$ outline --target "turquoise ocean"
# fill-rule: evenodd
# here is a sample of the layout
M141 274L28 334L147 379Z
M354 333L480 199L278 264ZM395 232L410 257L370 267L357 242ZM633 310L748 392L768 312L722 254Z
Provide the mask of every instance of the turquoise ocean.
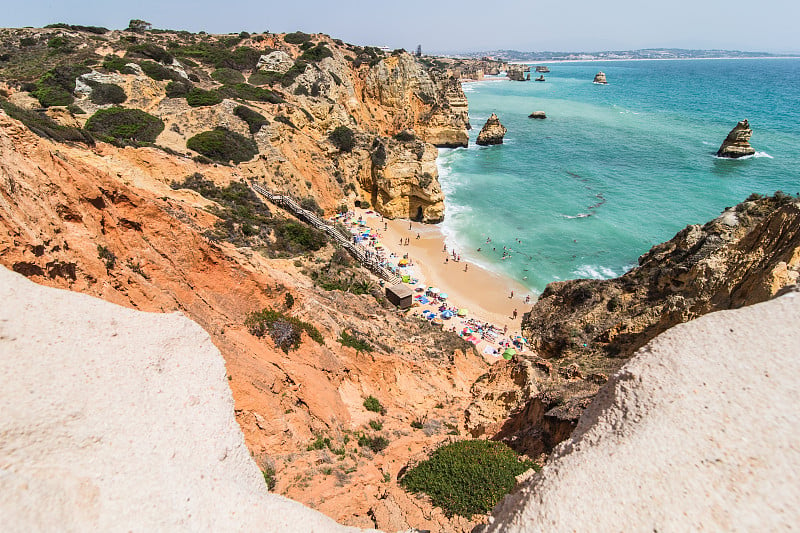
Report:
M778 190L793 194L800 192L800 59L761 59L757 60L688 60L552 63L545 82L513 82L502 78L464 84L472 127L469 148L441 149L438 163L442 187L446 197L445 219L441 226L449 244L465 258L517 280L539 294L552 281L579 278L607 278L617 276L636 265L639 256L690 224L702 224L754 193L771 194ZM749 119L756 156L737 160L718 159L714 154L730 130L744 118ZM479 147L474 142L481 127L493 111L508 129L503 146ZM606 73L608 86L591 83L598 70ZM529 113L539 110L547 112L546 120L528 119Z

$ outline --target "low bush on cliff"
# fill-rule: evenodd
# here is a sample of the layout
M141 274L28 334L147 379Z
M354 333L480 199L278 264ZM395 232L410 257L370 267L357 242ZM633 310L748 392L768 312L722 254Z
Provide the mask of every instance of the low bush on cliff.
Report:
M311 40L312 35L299 31L288 33L284 36L284 40L286 43L299 45L307 42Z
M344 346L352 347L358 352L372 352L375 348L360 335L356 333L351 334L344 330L340 334L338 342Z
M76 65L62 65L54 68L42 75L32 88L31 94L38 99L40 103L43 107L59 106L65 106L71 104L74 100L73 94L76 84L76 78L81 75L92 71L87 67Z
M280 81L282 74L274 71L270 71L258 70L250 75L248 82L253 85L271 85Z
M105 56L101 67L110 72L118 72L124 74L134 74L135 70L128 65L131 61L115 55L112 54Z
M242 100L264 102L277 104L285 101L271 90L258 87L245 83L239 83L234 85L227 85L217 90L222 95L229 98L237 98Z
M355 146L355 136L353 131L345 125L336 127L329 136L330 142L338 149L343 152L350 152Z
M94 133L103 140L117 144L136 143L153 143L157 137L164 129L164 124L162 120L139 109L128 109L120 107L110 107L112 108L98 110L86 123L86 129Z
M35 134L41 137L60 142L78 142L93 146L95 141L92 136L86 132L78 128L63 126L57 123L47 115L34 111L21 108L7 101L0 100L0 106L8 116L21 122Z
M170 81L165 88L167 98L185 98L192 89L192 84L187 81Z
M250 333L258 337L262 337L268 334L279 348L286 353L293 349L299 348L302 338L302 332L306 332L310 338L319 344L324 344L324 340L321 334L313 325L269 308L259 311L252 312L247 316L245 323Z
M265 117L259 113L245 106L237 106L234 110L235 115L243 120L248 124L250 133L253 134L257 133L261 128L263 126L269 123Z
M240 71L229 68L220 68L211 73L211 78L224 85L231 84L245 83L244 75Z
M167 50L153 43L141 43L128 47L126 55L133 57L147 58L165 64L171 64L174 58Z
M196 135L187 140L187 148L195 151L212 160L225 163L232 161L237 164L252 159L258 152L258 148L253 140L242 135L219 126L214 130L203 132Z
M91 102L98 105L113 104L120 104L127 100L127 96L124 90L118 85L110 83L91 83L92 91L90 98Z
M334 55L331 51L324 43L319 43L315 46L311 47L304 51L302 55L299 58L299 60L307 62L316 62L328 57L332 57Z
M186 98L188 104L193 107L212 106L222 102L223 98L217 91L211 90L207 91L196 87L188 91Z
M192 58L219 69L228 68L241 71L255 69L263 51L244 46L231 50L227 42L213 42L204 40L185 46L180 46L172 49L172 53L179 57Z
M323 247L327 242L325 234L310 226L298 222L286 221L274 227L277 247L290 253L297 254L313 251L317 251Z
M465 440L443 446L434 451L429 458L409 470L400 480L400 485L412 493L425 493L430 497L433 504L443 509L448 516L457 515L469 518L473 515L488 513L516 484L514 477L535 466L532 462L520 460L516 453L503 443L484 440Z
M139 65L144 73L149 77L157 81L171 80L180 81L184 79L182 76L175 71L160 64L154 61L142 61Z
M384 409L382 405L378 399L370 395L364 400L363 404L365 408L369 411L379 413L384 413Z

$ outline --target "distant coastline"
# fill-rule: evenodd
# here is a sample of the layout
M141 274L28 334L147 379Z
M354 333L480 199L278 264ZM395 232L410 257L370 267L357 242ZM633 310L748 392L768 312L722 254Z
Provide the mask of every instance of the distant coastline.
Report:
M520 64L529 65L545 63L549 64L564 63L585 63L608 62L633 62L656 61L691 61L714 60L783 60L800 59L800 55L795 56L764 56L748 57L744 56L736 57L709 57L655 58L617 58L611 59L607 58L599 59L572 59L542 60L508 61L508 64Z

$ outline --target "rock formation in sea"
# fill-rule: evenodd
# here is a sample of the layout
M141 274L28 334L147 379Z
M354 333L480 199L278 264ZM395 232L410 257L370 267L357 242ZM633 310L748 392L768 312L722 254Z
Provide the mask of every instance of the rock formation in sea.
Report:
M529 72L530 74L530 67L526 65L520 64L509 64L507 68L507 75L510 80L515 81L526 81L530 79ZM526 78L526 73L528 75Z
M736 126L731 130L717 152L717 157L732 158L738 158L755 154L755 149L750 145L749 141L752 135L752 130L750 127L747 118L745 120L738 122Z
M546 113L543 111L533 111L529 116L529 118L536 119L546 119Z
M601 71L596 74L594 78L593 83L600 84L607 84L607 82L606 75Z
M499 119L495 113L493 113L486 122L477 137L476 144L484 146L502 144L507 130L500 122Z
M494 509L492 518L481 533L544 531L647 531L790 530L800 521L797 505L800 489L794 476L800 466L800 450L795 444L800 436L800 403L795 380L800 371L799 344L800 292L790 292L772 300L741 309L715 312L668 330L645 346L604 386L584 413L570 438L558 446L544 468Z
M467 411L467 425L474 436L487 435L503 439L518 450L534 455L548 452L571 431L583 410L602 384L639 348L660 333L676 325L715 311L736 308L768 300L786 286L797 283L800 276L800 200L792 196L778 194L768 198L754 198L724 211L721 216L702 226L688 226L669 241L654 247L639 259L639 266L618 278L607 280L572 280L550 283L530 312L523 315L522 328L534 354L494 365L488 377L473 385L473 404Z

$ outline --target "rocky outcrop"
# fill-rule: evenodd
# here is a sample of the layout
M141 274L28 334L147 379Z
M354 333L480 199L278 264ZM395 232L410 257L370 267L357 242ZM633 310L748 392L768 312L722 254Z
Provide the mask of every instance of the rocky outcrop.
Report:
M224 361L205 330L180 314L153 314L128 309L84 295L41 286L0 267L0 371L5 378L0 391L0 459L2 465L0 513L12 531L53 530L292 530L302 523L307 530L351 531L318 512L267 491L264 478L250 454L234 417L234 405Z
M543 111L533 111L529 116L529 118L536 119L546 119L546 113Z
M530 312L524 315L521 327L535 354L524 359L519 355L507 363L509 375L527 375L524 385L490 374L471 389L473 401L468 411L482 416L468 415L467 420L483 434L502 439L518 449L530 453L547 452L566 435L563 424L575 424L587 403L600 387L636 350L667 329L710 312L740 307L768 300L784 287L797 283L800 278L800 201L793 197L780 195L776 197L748 201L727 210L719 217L703 226L689 226L669 241L654 247L639 259L640 265L621 277L609 280L575 280L550 283ZM497 402L491 399L499 394L494 389L501 390L504 398L514 398L514 402ZM526 371L531 364L542 372Z
M476 141L476 144L484 146L502 144L507 130L500 122L497 116L493 113L484 125L479 134Z
M596 74L594 78L593 83L600 84L607 84L607 81L605 73L601 71Z
M729 133L716 154L718 157L729 158L738 158L755 154L755 149L750 145L749 140L752 135L752 131L746 118L737 124Z
M768 302L738 310L717 312L671 329L648 344L613 377L582 416L573 436L559 446L542 471L497 506L483 533L545 531L609 531L790 530L800 519L797 503L800 491L793 474L800 469L800 450L795 444L800 437L796 377L800 371L797 347L800 343L800 330L791 326L800 322L800 293L792 292ZM575 494L585 503L576 506Z
M437 147L448 148L467 147L469 142L468 130L470 129L468 107L468 101L459 80L451 77L437 80L438 102L431 110L417 121L417 129L421 130L423 139Z
M444 196L438 181L438 169L436 164L437 150L430 144L415 140L403 142L392 139L376 139L372 147L371 167L369 172L362 174L361 183L362 188L369 192L372 206L387 218L403 218L432 223L440 222L444 216Z
M510 80L515 81L525 81L530 79L530 67L526 65L518 64L510 64L507 68L507 75Z
M256 70L262 70L276 72L283 74L289 70L294 65L294 61L285 51L277 50L261 56L256 66Z

